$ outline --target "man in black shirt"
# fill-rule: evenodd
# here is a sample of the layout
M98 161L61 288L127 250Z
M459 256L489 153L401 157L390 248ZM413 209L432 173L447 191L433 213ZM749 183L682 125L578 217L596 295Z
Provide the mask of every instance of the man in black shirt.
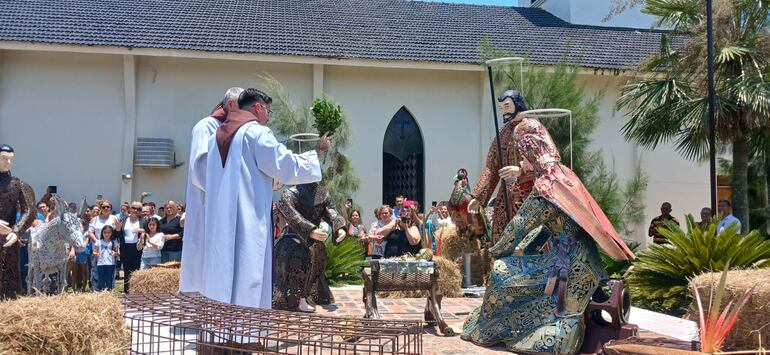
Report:
M661 210L661 215L654 218L651 222L648 231L648 235L654 238L653 239L654 243L659 244L664 244L668 243L667 238L659 233L657 229L659 227L665 227L665 221L671 221L679 226L679 222L674 217L670 215L672 208L671 204L669 202L665 202L661 205L660 212Z

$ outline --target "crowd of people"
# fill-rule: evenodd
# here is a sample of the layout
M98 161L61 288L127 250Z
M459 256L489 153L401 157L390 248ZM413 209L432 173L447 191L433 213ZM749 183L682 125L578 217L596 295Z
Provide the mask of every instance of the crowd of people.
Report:
M663 202L660 208L662 214L652 219L648 229L648 236L653 238L654 244L668 244L667 238L660 232L659 228L666 228L666 221L680 226L679 221L671 215L672 210L672 206L670 202ZM718 212L721 217L716 229L717 235L727 228L734 226L739 234L741 230L741 222L732 213L731 201L722 198L718 203ZM701 220L697 223L700 228L705 229L711 224L715 215L711 208L707 207L703 207L700 212L700 216Z
M431 208L425 213L421 213L419 202L412 200L408 200L404 195L398 195L393 206L386 204L376 207L373 212L373 222L366 227L360 210L354 209L351 200L347 201L343 210L343 215L346 219L347 224L346 229L347 235L343 238L336 238L335 243L339 243L346 239L353 239L361 243L364 248L365 256L374 259L397 257L409 253L414 254L423 248L429 248L435 251L438 245L435 233L440 228L454 225L448 209L448 202L444 201L439 202L434 201Z
M149 268L153 265L170 261L181 261L182 242L184 233L185 207L172 200L167 201L162 207L158 208L155 202L144 200L151 194L143 192L139 201L123 202L116 211L112 202L99 196L93 205L86 206L78 217L87 243L86 249L79 251L70 246L69 254L67 282L75 292L113 290L117 278L124 278L124 292L129 292L131 275L136 270ZM49 190L36 205L36 218L32 225L33 227L47 222L54 214L55 207ZM26 279L28 259L26 245L21 247L21 271L22 289L26 290ZM73 202L68 205L70 213L78 213L78 205Z

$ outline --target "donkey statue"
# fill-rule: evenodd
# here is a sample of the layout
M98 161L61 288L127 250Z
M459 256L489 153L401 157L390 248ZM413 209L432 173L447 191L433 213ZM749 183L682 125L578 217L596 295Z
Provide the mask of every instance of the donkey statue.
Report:
M68 246L74 246L77 252L82 252L86 246L87 242L80 222L75 214L67 211L67 202L59 196L54 196L55 207L49 221L30 230L30 237L28 245L29 259L29 265L27 277L28 293L37 292L56 294L63 292L66 286L68 251ZM54 280L51 275L56 275Z

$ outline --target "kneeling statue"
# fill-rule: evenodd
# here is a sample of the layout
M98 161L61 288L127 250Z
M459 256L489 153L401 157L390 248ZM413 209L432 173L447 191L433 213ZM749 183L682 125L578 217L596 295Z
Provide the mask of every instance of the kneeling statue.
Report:
M333 200L326 189L318 183L309 183L290 188L283 193L277 205L279 223L285 222L282 235L275 245L273 295L273 308L292 311L315 312L315 305L327 305L335 301L324 275L324 271L327 261L325 242L331 232L335 232L334 238L345 237L345 220L334 208ZM331 230L325 230L321 224L331 225Z
M524 160L522 165L531 165L536 175L533 192L528 196L505 229L501 238L489 251L495 259L482 305L473 311L466 320L461 338L485 346L504 343L509 351L524 353L547 354L575 354L580 348L584 335L584 312L593 294L602 281L608 278L596 248L596 243L611 257L617 260L631 259L635 256L618 235L603 212L574 172L559 162L557 149L544 126L535 119L526 120L516 128L514 134L518 153Z

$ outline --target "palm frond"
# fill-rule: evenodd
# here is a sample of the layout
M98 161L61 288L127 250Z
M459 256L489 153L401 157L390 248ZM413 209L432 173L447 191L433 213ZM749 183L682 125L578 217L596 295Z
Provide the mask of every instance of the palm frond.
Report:
M701 9L702 5L700 1L678 0L647 0L644 7L641 11L646 14L652 15L657 17L659 26L671 27L678 30L685 29L691 26L702 22L702 13Z
M715 63L725 63L736 60L741 57L745 55L750 53L750 49L748 48L736 45L728 46L722 47L715 57Z
M355 285L362 283L360 271L362 267L368 264L364 259L363 254L363 247L356 241L351 239L347 239L339 244L329 243L326 244L327 250L327 262L324 274L328 282L332 286L340 286L348 284Z

